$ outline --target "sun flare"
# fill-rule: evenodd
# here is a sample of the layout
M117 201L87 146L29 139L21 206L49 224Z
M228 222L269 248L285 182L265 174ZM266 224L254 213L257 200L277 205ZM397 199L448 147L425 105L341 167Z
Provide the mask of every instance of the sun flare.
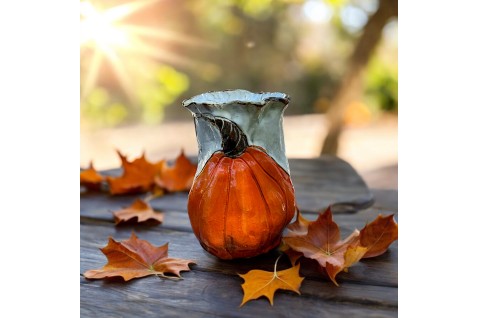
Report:
M85 66L87 70L81 82L81 97L84 98L88 96L97 84L102 64L107 62L113 71L114 75L131 104L138 104L138 99L131 74L138 70L138 64L141 69L148 69L152 63L165 63L193 69L200 68L201 64L183 56L179 56L176 52L168 51L167 46L162 47L159 43L173 42L180 45L212 47L208 42L173 31L158 27L153 27L130 23L123 21L134 13L147 9L153 5L158 4L161 0L136 0L104 9L97 8L94 1L80 1L80 14L81 18L80 27L80 50L88 50L88 56ZM131 70L131 64L135 64L135 70Z
M123 30L115 25L115 21L107 18L107 15L102 14L93 7L91 3L82 1L80 9L83 19L81 22L81 32L80 45L87 45L91 42L100 48L110 47L124 47L128 45L128 34Z

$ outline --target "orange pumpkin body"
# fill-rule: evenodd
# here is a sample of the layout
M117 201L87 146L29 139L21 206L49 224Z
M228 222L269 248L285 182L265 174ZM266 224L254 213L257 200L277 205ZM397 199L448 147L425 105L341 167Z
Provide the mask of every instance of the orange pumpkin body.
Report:
M217 152L212 155L202 171L196 178L190 191L188 203L188 211L193 231L203 247L212 254L222 259L245 258L265 253L279 245L283 230L294 216L296 208L293 185L288 174L268 155L259 147L249 146L239 157L226 157L223 152Z

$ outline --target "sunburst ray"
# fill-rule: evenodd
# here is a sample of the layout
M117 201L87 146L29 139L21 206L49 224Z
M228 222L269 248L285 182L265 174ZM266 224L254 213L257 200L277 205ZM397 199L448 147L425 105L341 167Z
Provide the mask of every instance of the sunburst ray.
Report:
M162 0L141 0L124 3L102 10L95 7L91 1L82 1L80 6L81 22L81 48L90 48L92 54L86 67L87 71L86 76L82 84L82 98L87 97L97 84L102 63L109 63L119 84L130 102L136 105L139 99L135 92L135 82L132 78L131 74L144 74L144 72L135 72L128 68L133 63L125 63L133 57L136 64L143 64L145 68L150 69L151 61L171 64L191 69L196 71L201 69L201 63L180 55L164 47L160 47L162 42L174 43L189 46L207 48L216 48L211 43L194 37L158 27L149 27L127 23L121 21L134 13L139 12L161 1ZM155 44L150 43L155 40Z

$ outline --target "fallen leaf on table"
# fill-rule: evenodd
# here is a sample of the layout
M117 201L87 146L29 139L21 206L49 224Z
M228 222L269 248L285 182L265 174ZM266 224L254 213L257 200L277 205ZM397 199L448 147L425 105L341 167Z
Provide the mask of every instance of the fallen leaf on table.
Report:
M119 242L110 237L107 246L101 249L109 261L103 268L95 270L90 270L84 273L84 276L89 279L99 279L118 276L123 278L125 281L150 275L155 275L167 278L171 277L164 274L168 273L180 277L180 271L190 271L188 264L196 264L191 260L172 258L168 257L168 243L162 246L157 247L145 240L138 239L136 235L132 233L131 237L127 240Z
M123 209L112 212L115 218L115 224L117 225L123 222L127 222L136 219L136 222L139 223L144 222L148 220L154 220L159 223L163 223L163 214L159 212L155 212L149 204L138 198L132 205Z
M311 221L310 221L303 217L298 209L297 208L297 213L296 220L292 223L287 226L288 231L289 229L288 236L304 235L307 234L308 228Z
M360 232L360 245L367 248L367 251L363 258L368 258L378 256L384 253L388 248L391 243L398 239L398 226L393 217L393 214L386 217L380 215L371 223L366 225Z
M318 272L325 272L334 283L338 285L335 278L338 273L345 271L363 258L374 257L382 254L386 251L390 244L398 238L398 225L394 220L392 215L385 217L380 215L371 223L365 226L361 231L355 230L349 237L342 241L340 239L340 231L338 225L333 221L330 206L326 211L320 214L316 221L311 222L302 217L299 212L296 221L288 226L289 231L283 238L284 245L282 249L289 257L293 265L302 256L313 259L319 263Z
M93 165L93 162L90 162L90 164L89 168L80 172L80 185L84 185L87 189L96 190L100 190L101 186L101 184L104 180L105 178L100 174L96 171Z
M349 246L358 240L360 234L357 229L348 237L344 240L340 240L340 231L338 225L333 221L330 206L326 211L320 214L316 221L309 223L307 234L301 235L286 235L283 239L284 243L294 250L303 253L304 256L315 260L325 269L333 267L335 271L345 267L345 254ZM330 274L333 271L327 272L332 280L336 285L335 276Z
M303 253L305 257L312 258L318 261L321 266L326 267L326 263L336 266L342 266L344 263L344 255L349 244L359 237L359 231L357 230L352 233L348 238L342 241L340 239L340 231L338 225L333 221L331 211L329 207L324 213L320 214L317 220L313 222L310 222L307 234L303 235L285 236L284 241L287 245L295 250Z
M110 188L110 193L114 195L132 193L140 193L149 191L154 186L154 178L159 172L164 163L164 159L156 163L151 163L146 160L144 152L141 157L129 162L126 157L122 155L118 150L117 152L121 159L123 170L123 175L119 177L106 177Z
M296 220L292 223L287 226L288 231L287 236L291 237L292 236L298 236L307 234L308 227L311 222L302 216L299 209L297 210ZM303 253L296 251L288 246L288 245L283 243L280 247L280 250L284 252L288 257L292 265L295 265L299 259L303 256Z
M388 248L390 244L398 238L398 226L394 220L392 215L385 217L379 215L373 222L365 226L360 232L359 239L354 241L348 248L344 256L344 265L341 267L332 266L327 264L326 272L336 285L335 277L339 272L343 271L347 272L349 267L361 260L363 258L368 258L378 256L384 253Z
M348 272L348 268L350 267L359 261L367 251L367 248L359 245L358 240L353 243L349 245L344 255L344 264L341 266L335 266L328 263L327 262L326 271L327 274L334 284L338 286L338 284L335 278L337 274L343 271Z
M301 252L296 251L286 245L285 246L285 247L281 249L288 257L292 265L296 265L299 260L303 255L303 253Z
M347 271L349 267L361 260L365 254L368 250L367 248L362 246L358 244L351 244L348 248L344 256L344 263L343 270Z
M271 305L273 305L273 300L276 290L281 289L293 291L300 294L299 289L304 278L299 276L300 264L294 266L288 269L280 271L277 271L277 264L278 258L275 263L273 272L258 270L252 270L245 274L239 276L245 280L242 286L244 293L243 301L240 306L251 300L264 296L268 299Z
M303 253L295 251L282 241L279 247L278 246L279 251L280 251L287 255L291 264L292 265L296 265L299 260L303 255Z
M155 183L160 187L165 189L170 192L183 191L189 190L191 187L193 182L197 167L197 165L192 163L184 154L184 150L182 150L180 154L176 159L174 164L170 166L164 161L159 172L155 179Z

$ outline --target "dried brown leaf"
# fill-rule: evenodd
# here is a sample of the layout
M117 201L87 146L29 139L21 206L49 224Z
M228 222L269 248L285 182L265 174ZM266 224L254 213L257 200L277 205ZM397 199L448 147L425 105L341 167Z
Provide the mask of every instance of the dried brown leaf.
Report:
M131 205L123 209L115 211L113 213L115 220L116 225L117 225L123 222L135 221L138 223L144 222L149 220L153 220L159 223L162 223L164 217L163 213L155 212L150 205L142 200L138 199Z
M360 232L360 245L367 248L367 252L362 258L368 258L378 256L384 253L388 248L391 243L398 239L398 226L394 219L393 214L386 217L380 215L372 222L366 225Z
M155 275L163 277L170 277L165 275L167 273L180 277L180 271L189 271L189 264L196 264L192 260L173 258L168 257L168 244L157 247L145 240L138 239L136 235L132 233L131 237L127 240L119 242L110 237L107 246L101 249L109 261L103 268L95 270L90 270L84 273L84 276L89 279L100 279L117 276L121 277L126 281L133 279L150 275Z
M196 171L197 165L192 163L185 155L183 149L180 154L176 159L174 164L170 166L165 162L162 163L159 173L155 178L155 183L160 187L170 192L185 191L190 189L192 185Z
M122 155L119 151L117 151L122 163L123 171L123 175L119 177L107 177L107 181L109 185L111 194L115 195L131 193L141 193L149 191L154 186L154 178L160 171L164 163L164 160L154 163L147 162L144 152L141 157L129 162L126 157Z
M344 255L348 247L353 241L357 239L359 235L358 231L353 232L348 238L342 241L340 239L340 232L339 228L332 218L332 213L329 207L324 213L320 214L317 220L309 224L307 235L286 235L283 240L290 247L296 251L303 253L305 257L315 259L324 269L328 263L334 266L341 267L344 265Z
M309 224L312 222L303 217L299 210L297 210L297 213L296 220L292 223L287 226L287 228L289 231L287 235L290 237L291 236L295 236L306 235L308 230Z
M80 185L84 186L88 189L93 190L100 190L101 186L101 184L104 180L106 178L100 174L96 171L93 165L93 162L90 162L90 164L89 168L80 172Z

